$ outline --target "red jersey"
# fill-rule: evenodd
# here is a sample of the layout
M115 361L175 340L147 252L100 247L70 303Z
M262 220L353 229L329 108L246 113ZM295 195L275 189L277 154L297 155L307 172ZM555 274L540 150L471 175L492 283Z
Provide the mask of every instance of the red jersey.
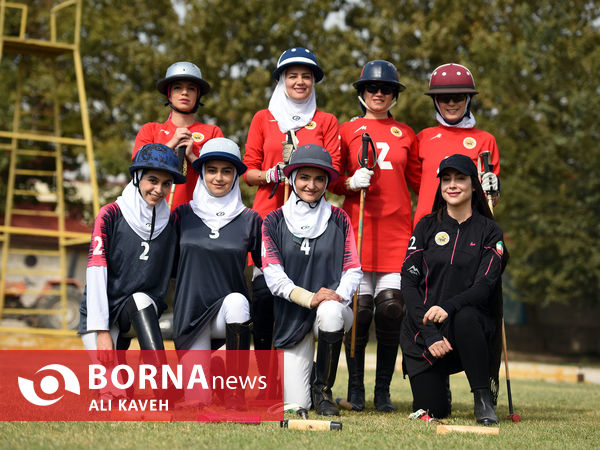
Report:
M143 145L150 143L158 143L165 144L169 142L178 127L170 120L170 119L163 123L152 122L144 124L136 136L132 158ZM193 152L198 157L201 147L209 140L218 137L223 137L223 133L218 126L196 122L187 128L192 132L192 137L194 141ZM188 160L187 166L186 183L182 185L176 185L172 208L175 209L178 205L186 203L192 200L194 190L199 175L192 167Z
M287 140L287 136L279 130L277 121L268 110L264 109L257 112L253 118L249 129L243 161L249 169L256 169L265 171L282 161L283 142ZM331 114L316 110L311 122L297 131L298 145L309 144L318 144L327 149L331 156L334 168L340 171L340 158L338 124L337 118ZM284 195L284 188L281 182L274 196L270 199L268 198L273 188L273 184L266 184L258 187L252 208L264 218L268 213L283 205Z
M378 155L370 185L366 192L363 226L361 261L363 270L389 273L400 272L412 231L411 220L411 202L408 184L415 192L419 192L420 176L420 165L415 133L410 127L391 118L382 120L358 118L340 125L342 176L329 188L332 192L345 196L343 207L351 219L355 235L358 236L360 199L360 191L348 191L345 186L345 181L360 167L359 160L362 150L362 134L366 132L372 137Z
M490 162L493 166L493 172L499 177L500 169L499 154L495 139L490 133L474 128L461 128L439 125L421 131L417 136L419 155L422 167L422 180L420 188L418 202L413 223L416 225L423 216L430 213L439 183L437 172L440 162L445 158L454 154L462 154L471 157L477 167L478 161L478 155L484 151L490 151Z

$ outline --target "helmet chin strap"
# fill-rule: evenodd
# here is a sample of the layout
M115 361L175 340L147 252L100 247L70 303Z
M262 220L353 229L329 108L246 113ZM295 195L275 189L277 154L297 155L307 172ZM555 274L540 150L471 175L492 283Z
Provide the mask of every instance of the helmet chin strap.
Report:
M361 95L358 95L358 100L362 107L365 114L367 109L368 110L373 113L374 113L374 111L368 107L366 103ZM395 98L391 104L386 108L385 112L387 112L397 104L397 99Z

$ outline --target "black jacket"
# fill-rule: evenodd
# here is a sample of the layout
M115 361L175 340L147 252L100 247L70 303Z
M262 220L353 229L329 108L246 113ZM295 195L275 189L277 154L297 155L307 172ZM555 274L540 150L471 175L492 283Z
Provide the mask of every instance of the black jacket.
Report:
M474 210L471 217L460 224L443 210L441 224L435 216L427 216L419 221L409 242L409 246L402 270L402 292L407 310L401 331L401 344L408 376L420 373L436 362L427 349L436 341L442 340L443 330L454 314L463 307L472 306L488 319L494 336L491 343L493 350L497 347L495 339L502 311L501 284L501 274L505 266L508 255L503 242L503 232L495 221L487 218ZM449 315L449 319L442 324L422 324L423 315L434 305L442 307ZM499 360L499 353L494 350L492 360Z

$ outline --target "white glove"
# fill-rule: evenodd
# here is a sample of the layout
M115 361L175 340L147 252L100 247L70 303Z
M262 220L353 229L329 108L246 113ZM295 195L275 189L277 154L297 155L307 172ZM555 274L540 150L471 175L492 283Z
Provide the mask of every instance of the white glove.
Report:
M373 171L363 167L362 167L356 171L349 180L349 185L350 189L355 190L366 188L370 186L370 181L371 177L374 173Z
M266 180L268 184L272 183L276 184L283 180L284 178L282 167L283 167L283 162L281 162L266 171Z
M483 191L487 193L494 192L494 193L498 191L498 178L493 172L487 172L482 175L481 185L482 184Z

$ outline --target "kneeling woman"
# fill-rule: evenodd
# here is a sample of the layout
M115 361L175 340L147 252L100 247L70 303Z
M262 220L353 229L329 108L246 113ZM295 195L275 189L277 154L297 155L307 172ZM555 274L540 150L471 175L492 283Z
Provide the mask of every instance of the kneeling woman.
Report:
M419 221L410 240L406 258L402 268L402 291L407 309L401 332L404 372L408 374L413 395L413 409L427 409L434 417L443 418L450 414L452 404L447 375L465 370L474 397L474 412L478 422L485 425L498 424L491 387L496 390L500 356L499 341L501 309L501 274L508 258L503 242L503 232L492 217L477 175L477 170L470 157L456 154L443 160L439 166L438 176L440 180L432 212Z
M238 179L245 171L246 167L241 160L239 147L231 140L224 138L213 138L202 147L198 158L193 163L193 168L199 172L199 178L194 190L192 201L179 206L173 213L175 225L179 236L179 248L176 290L174 305L174 342L177 350L207 350L220 347L224 338L227 350L248 350L250 343L250 318L247 288L244 273L248 251L260 267L261 227L262 221L258 213L246 207L242 202Z
M275 321L274 348L284 350L284 401L309 408L311 403L311 371L313 367L314 339L318 340L317 357L312 395L312 403L318 414L335 415L340 413L332 397L331 389L334 384L343 335L352 325L352 311L349 304L362 276L350 219L342 209L334 207L323 198L328 184L339 176L326 149L318 145L301 145L292 155L289 165L283 170L292 187L292 193L284 205L266 216L263 226L263 263L265 280L275 297L274 310Z
M96 218L90 247L86 279L86 290L82 302L79 332L87 350L127 350L131 339L128 333L132 323L142 350L164 350L163 342L157 318L167 308L164 299L167 290L174 258L177 238L166 200L172 185L185 183L185 178L178 170L178 158L170 148L161 144L146 144L137 152L129 169L132 179L116 202L103 206Z

